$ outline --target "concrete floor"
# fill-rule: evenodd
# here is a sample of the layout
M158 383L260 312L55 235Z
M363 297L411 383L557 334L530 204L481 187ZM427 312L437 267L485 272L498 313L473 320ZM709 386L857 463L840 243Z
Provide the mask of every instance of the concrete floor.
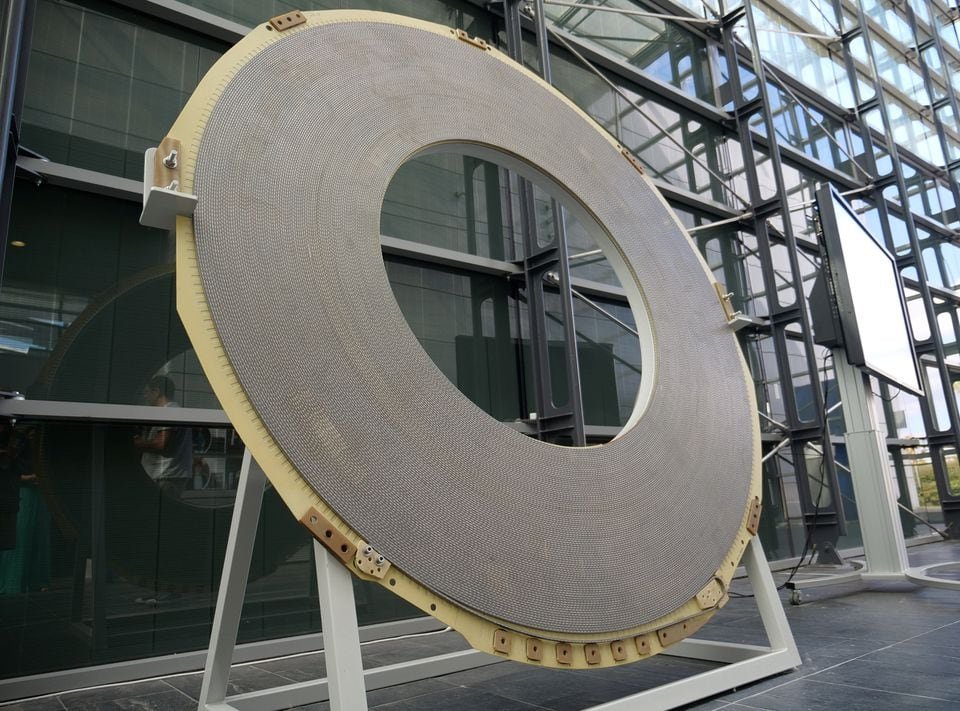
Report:
M960 592L918 587L905 582L825 588L807 593L801 606L786 605L787 593L782 592L787 614L804 662L798 669L696 704L688 709L765 709L779 711L826 709L848 711L910 708L914 711L960 709ZM633 665L603 670L556 671L508 662L369 692L369 708L384 711L515 711L573 711L590 707L715 667L710 663L659 656ZM143 711L185 711L196 708L201 679L197 673L78 691L6 705L4 711L135 709ZM234 667L229 692L235 694L325 676L323 653L318 653ZM448 632L364 645L364 664L368 668L467 648L459 634ZM766 643L752 599L736 597L697 636L701 638L756 644ZM960 561L960 541L920 546L909 551L912 565L946 561ZM318 711L330 709L325 702L297 708ZM744 582L736 582L734 591L749 592ZM952 575L960 578L959 564ZM780 583L786 575L775 576Z

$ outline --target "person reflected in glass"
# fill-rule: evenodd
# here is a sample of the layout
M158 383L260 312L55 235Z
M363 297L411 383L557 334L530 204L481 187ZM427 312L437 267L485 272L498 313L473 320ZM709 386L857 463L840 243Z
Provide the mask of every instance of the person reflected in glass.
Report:
M0 546L0 595L48 591L50 583L50 515L38 486L38 479L34 467L34 428L17 426L10 420L1 420L0 425L0 476L6 485L13 484L15 497L10 507L9 492L3 494L2 514L4 531Z
M179 499L192 480L193 474L193 448L191 427L174 427L167 425L156 425L148 428L145 433L135 436L133 442L135 447L142 451L141 464L144 470L157 485L162 494ZM153 377L143 388L143 397L146 404L156 407L178 407L175 397L176 391L173 381L168 377L161 375Z

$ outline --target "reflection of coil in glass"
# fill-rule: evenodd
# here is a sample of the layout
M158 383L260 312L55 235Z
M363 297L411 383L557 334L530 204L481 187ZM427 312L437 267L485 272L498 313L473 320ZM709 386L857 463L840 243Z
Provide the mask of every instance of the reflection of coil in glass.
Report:
M133 446L134 437L148 437L152 425L103 425L56 422L38 426L38 474L41 487L60 530L67 539L76 541L81 558L96 550L92 540L92 511L101 510L104 524L103 548L109 565L129 581L147 587L179 592L216 590L232 511L233 491L224 491L222 496L195 496L210 490L194 491L192 470L183 500L163 494L143 468L141 451ZM190 349L189 342L173 313L174 265L162 265L137 274L97 297L65 331L28 395L33 399L138 402L143 387L170 359ZM262 521L250 574L252 580L270 573L306 542L303 535L273 491L264 497ZM226 427L218 438L222 461L220 481L225 489L235 487L244 444ZM163 319L142 319L142 323L166 323L168 330L155 340L136 331L118 339L112 335L126 317L135 314L167 314ZM215 437L211 428L190 428L194 465L199 459L206 465ZM90 371L97 359L107 361L100 378ZM112 350L108 359L102 356L105 341ZM93 501L94 491L102 491L102 500ZM100 476L101 487L94 486L94 477Z

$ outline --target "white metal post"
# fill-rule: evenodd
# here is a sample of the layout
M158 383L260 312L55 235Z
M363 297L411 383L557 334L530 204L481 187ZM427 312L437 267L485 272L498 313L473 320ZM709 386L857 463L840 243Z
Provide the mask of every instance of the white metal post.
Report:
M849 364L842 349L834 349L833 362L843 407L846 447L857 506L867 569L862 572L863 579L891 577L902 579L908 563L886 446L886 434L880 430L875 409L875 397L872 391L869 378L858 368Z
M747 547L743 562L769 644L765 647L690 638L680 642L664 651L666 655L720 662L725 665L701 673L593 707L588 711L661 711L692 703L800 666L801 660L759 540L755 537Z
M225 703L229 675L238 633L245 591L258 525L266 477L247 449L243 458L229 534L208 652L197 709L204 711Z
M348 570L336 560L328 550L315 540L313 545L316 564L317 578L326 661L327 679L332 711L366 711L367 704L352 577Z

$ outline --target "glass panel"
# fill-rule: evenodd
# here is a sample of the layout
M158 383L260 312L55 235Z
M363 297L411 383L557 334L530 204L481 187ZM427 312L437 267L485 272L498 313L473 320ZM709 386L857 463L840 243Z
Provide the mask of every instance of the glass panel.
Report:
M753 9L761 56L778 66L840 106L849 107L856 104L851 84L841 57L833 54L823 45L813 38L801 36L804 32L803 28L785 19L776 9L762 2L754 2ZM748 38L743 19L739 23L741 37ZM861 96L865 97L870 93L866 83L862 82L864 91ZM834 30L830 28L828 34L834 34Z
M394 294L406 320L423 347L447 378L477 405L501 422L527 418L536 408L534 365L527 328L528 312L524 290L506 278L414 262L387 255L385 262ZM382 232L414 241L487 255L498 249L496 258L503 259L502 230L488 227L501 219L500 182L506 172L497 165L456 154L441 153L412 159L399 169L386 194L380 219ZM624 424L633 409L641 377L639 341L632 313L624 300L614 301L576 291L574 304L585 421L588 425L617 426ZM563 210L572 274L587 288L590 282L617 287L621 285L598 245L595 226L586 227ZM544 279L548 357L547 369L555 406L564 406L570 398L561 304L553 280ZM558 226L550 195L535 184L533 207L539 245L552 245ZM463 174L482 175L485 182L474 176L475 196L464 205L463 194L454 190L463 184ZM514 211L513 223L520 224L518 199L507 206ZM522 245L509 243L506 249L522 252ZM470 214L489 214L485 223ZM485 191L487 213L478 194Z
M848 156L852 151L848 143L844 124L826 115L814 108L798 104L789 94L773 84L767 86L771 109L778 138L810 156L832 167L836 167L852 172L853 167ZM764 127L762 116L758 114L751 122L751 127L764 136Z
M823 0L793 0L789 5L790 11L806 20L820 32L827 34L836 34L838 25L836 15L831 3Z
M893 424L898 438L921 438L926 436L926 429L924 425L919 398L907 392L901 391L891 398L890 406L893 416Z
M15 192L10 236L25 246L8 249L0 301L0 369L8 386L26 393L29 398L134 404L142 404L144 384L157 373L169 373L181 394L180 404L193 407L218 407L176 314L173 265L174 247L172 234L139 226L139 204L48 186L37 188L22 181Z
M825 459L822 454L821 445L808 444L804 446L804 457L809 489L815 509L819 510L828 509L833 506L833 496L826 476L825 465Z
M938 48L935 45L926 49L921 52L921 58L932 78L934 100L941 99L947 95L945 88L948 79L945 72Z
M773 243L770 247L771 256L776 283L776 291L778 303L783 307L792 306L796 301L796 290L793 285L792 271L789 259L789 251L785 244Z
M861 0L864 12L897 39L905 45L913 44L913 33L906 19L900 15L898 4L889 0ZM920 2L910 3L916 6L924 4L923 0Z
M38 423L18 420L15 430L0 422L0 439L9 455L1 465L17 473L18 482L3 495L17 497L19 509L0 556L0 623L9 636L8 654L0 655L0 676L5 678L75 667L202 649L207 647L241 459L242 443L231 429ZM265 493L238 641L245 642L320 631L310 538L270 486ZM415 616L419 613L383 588L355 580L361 625ZM187 478L161 481L152 478L159 455L149 461L139 443L164 431L185 447L183 456L192 471Z
M787 333L786 346L796 407L796 416L800 422L811 422L816 421L819 415L816 404L816 396L810 370L807 362L803 343L799 338L799 327L794 334Z
M473 35L492 40L492 29L484 14L475 6L460 0L308 0L293 2L282 0L246 0L239 2L232 0L186 0L186 4L239 23L252 26L290 10L365 9L382 11L405 15L450 26L466 29Z
M937 368L929 365L924 365L923 369L926 380L926 392L933 416L935 428L939 431L944 431L950 428L950 421L948 408L942 382Z
M554 24L618 60L624 61L657 78L708 102L714 102L713 90L705 41L689 33L675 23L649 17L621 14L614 12L546 5L546 15ZM604 7L638 10L644 8L628 0L609 0L603 3Z
M707 167L714 173L723 176L730 161L739 158L739 146L731 144L716 127L695 119L691 114L670 108L650 100L637 91L626 87L624 91L630 100L642 108L642 113L634 109L629 103L618 97L619 137L623 144L632 150L650 169L652 176L663 179L676 186L725 204L734 204L735 199L724 187L724 182L709 174ZM698 160L693 159L683 148L693 153Z
M754 381L759 411L767 416L759 418L761 429L766 432L780 432L784 431L773 422L785 424L787 418L778 371L773 339L759 334L750 334L745 337L745 355Z
M943 459L945 472L945 478L949 494L954 495L960 495L960 459L953 448L943 448L941 451Z
M925 105L929 103L929 96L926 90L922 74L919 68L905 60L903 52L892 46L879 36L873 35L871 40L878 76L896 89L904 93L918 104ZM864 48L862 42L851 43L851 49L856 57L866 64L870 63L867 58L855 50Z
M512 231L503 229L502 174L495 164L466 156L444 153L415 157L402 165L387 188L381 212L381 233L388 236L501 260L512 259L520 249L513 241Z
M174 35L168 27L136 14L136 23L121 18L122 9L113 16L58 0L41 0L37 7L36 27L28 66L22 144L52 160L142 181L144 149L157 145L169 129L198 82L227 46L178 29Z
M915 290L905 286L904 290L908 313L914 340L917 342L923 342L927 340L931 337L931 331L920 293Z
M592 305L580 299L575 299L574 304L585 424L622 427L632 414L642 376L640 344L637 336L631 331L635 326L633 314L627 305L604 299L590 297Z
M912 466L917 495L919 513L929 520L929 515L934 512L939 512L941 508L939 491L937 485L931 453L926 447L918 447L910 453L908 461ZM942 458L937 464L942 466Z

